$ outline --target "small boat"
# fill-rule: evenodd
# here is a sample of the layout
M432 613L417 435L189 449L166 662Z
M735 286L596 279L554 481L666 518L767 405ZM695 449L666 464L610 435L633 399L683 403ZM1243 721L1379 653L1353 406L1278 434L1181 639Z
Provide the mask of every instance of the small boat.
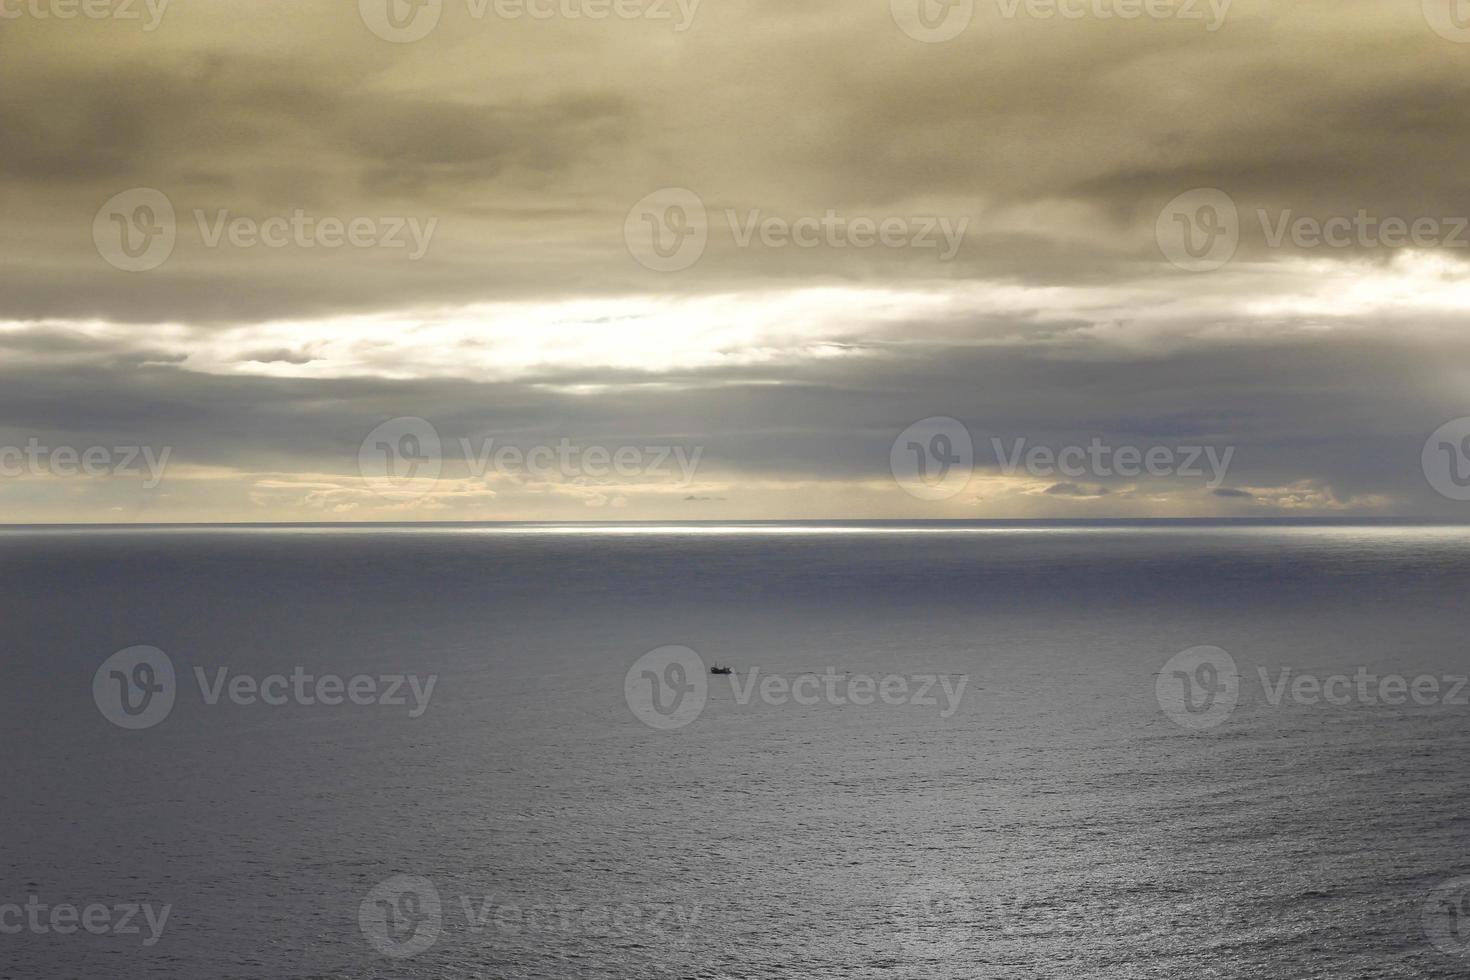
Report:
M710 668L711 675L730 675L733 673L732 668L716 664Z

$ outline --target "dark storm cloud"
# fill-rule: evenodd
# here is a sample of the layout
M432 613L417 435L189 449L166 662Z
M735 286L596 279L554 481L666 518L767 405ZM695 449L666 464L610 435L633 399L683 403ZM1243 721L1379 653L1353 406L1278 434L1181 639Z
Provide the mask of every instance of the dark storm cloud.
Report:
M266 364L273 363L282 363L300 365L310 363L315 359L308 354L283 349L258 351L246 355L245 359L251 362Z
M0 96L0 123L7 135L7 151L0 159L0 175L40 182L129 177L161 184L258 185L258 176L248 165L263 150L296 157L295 164L325 182L354 178L388 167L421 168L439 189L494 176L510 162L547 172L567 165L576 150L620 137L632 121L633 106L615 96L571 91L538 104L491 91L483 101L437 100L355 90L317 72L312 64L239 56L216 49L190 57L127 61L99 67L83 63L63 68L50 63L33 73L12 66L5 73L7 84ZM302 199L298 188L289 188L291 199Z
M125 374L100 370L6 372L0 406L11 442L31 433L84 445L148 439L174 447L175 464L278 472L351 473L363 436L384 419L409 415L431 419L448 445L460 439L526 446L553 444L562 437L584 445L682 445L704 448L705 466L749 480L886 481L890 446L900 429L919 419L943 414L963 421L975 439L977 473L999 474L1005 447L1017 439L1058 449L1098 438L1113 446L1233 446L1229 485L1212 496L1242 503L1309 479L1316 503L1376 513L1375 498L1393 499L1398 513L1454 516L1454 507L1427 487L1418 460L1423 441L1441 422L1467 411L1451 392L1458 373L1442 355L1388 339L1362 339L1325 348L1314 343L1240 344L1137 360L1099 360L1084 350L1044 355L1014 347L914 350L903 360L777 365L757 370L691 372L651 387L630 374L605 373L606 395L568 394L565 376L530 377L518 383L488 384L439 379L412 382L209 377L160 365ZM1135 481L1099 478L1042 485L1049 497L1110 499ZM1168 485L1172 490L1206 493L1199 480ZM1470 356L1470 341L1454 344L1455 356Z
M594 146L624 139L635 118L628 101L608 95L567 95L544 104L506 105L467 105L404 100L384 105L357 104L341 127L352 146L365 159L369 183L374 189L423 190L443 191L444 186L493 178L512 165L538 173L553 173L568 166Z
M376 39L348 5L199 2L146 35L72 22L23 20L0 23L0 423L11 441L39 433L85 443L151 439L238 491L268 473L273 494L351 472L362 436L382 419L431 418L447 438L699 445L724 482L670 498L735 508L782 480L884 487L893 436L915 420L950 415L974 433L978 477L999 477L994 438L1044 445L1204 445L1235 448L1227 486L1136 485L1104 477L1044 480L1025 490L1053 507L1148 506L1150 494L1184 493L1212 508L1337 508L1454 514L1425 484L1418 458L1425 436L1444 421L1468 413L1461 265L1424 273L1381 248L1268 248L1255 212L1447 219L1470 212L1459 170L1469 148L1470 47L1437 37L1415 3L1237 0L1218 32L1180 23L1006 19L982 1L970 29L947 43L919 44L897 28L886 0L706 4L687 34L638 23L473 23L455 4L436 34L401 46ZM196 212L261 221L301 209L332 218L413 218L436 224L421 260L386 250L207 246ZM916 248L776 247L738 242L725 212L776 218L968 219L968 230L953 262ZM1240 206L1243 242L1234 266L1194 276L1164 266L1153 229L1162 204L1200 186L1224 189ZM659 187L688 187L706 204L712 228L702 259L678 273L653 273L636 263L622 229L633 204ZM159 268L133 274L109 267L92 239L92 220L108 197L137 186L163 190L179 215L175 251ZM761 315L750 312L772 295L812 287L873 293ZM632 298L640 311L533 314L539 305ZM1389 279L1367 298L1350 295L1375 268L1334 265L1366 254ZM868 501L806 491L832 512L862 513ZM479 304L515 303L493 326ZM1431 286L1448 298L1412 307ZM349 315L388 322L375 333Z
M886 5L825 1L794 9L754 3L702 10L696 28L677 37L645 26L575 23L498 25L457 19L416 45L375 40L350 9L196 3L149 36L84 35L66 21L7 21L10 57L0 62L0 178L8 181L0 317L80 316L218 322L502 298L757 287L770 282L1004 277L1039 283L1076 283L1133 276L1159 260L1151 229L1160 204L1196 186L1223 188L1244 210L1242 258L1267 255L1254 211L1415 217L1470 215L1470 201L1456 175L1470 145L1461 107L1470 93L1470 49L1434 35L1413 3L1390 9L1371 0L1235 3L1220 31L1173 23L1006 19L981 2L971 29L947 44L917 44L897 29ZM632 202L662 184L690 187L711 206L786 216L935 214L972 219L964 251L944 267L904 250L732 249L723 235L699 265L678 276L647 276L627 259L621 224ZM263 217L299 206L345 217L390 213L439 218L440 233L428 257L410 265L370 253L205 251L189 216L195 207ZM164 189L181 212L180 242L171 263L146 276L120 276L99 262L88 237L91 215L112 194L136 185Z
M423 95L373 90L371 82L321 70L320 62L230 52L215 39L200 39L198 48L68 64L62 44L54 58L0 62L0 182L11 205L1 215L0 318L90 317L218 323L393 307L415 302L482 299L497 294L497 281L522 280L514 292L539 291L523 274L537 260L524 252L523 238L544 228L549 208L517 217L510 206L491 214L497 200L511 201L525 185L542 185L614 148L637 130L639 107L624 96L587 90L573 81L543 98L517 94L501 86L451 86ZM364 252L206 248L202 227L223 212L259 221L301 208L320 218L413 217L442 226L440 248L429 261L410 265L398 255ZM145 276L125 276L102 263L91 241L92 216L111 195L135 186L157 188L169 197L177 213L179 243L167 264ZM514 263L468 254L479 246L515 251ZM511 189L482 197L483 187L500 180ZM33 26L30 34L43 44L56 36ZM561 220L586 219L579 209Z

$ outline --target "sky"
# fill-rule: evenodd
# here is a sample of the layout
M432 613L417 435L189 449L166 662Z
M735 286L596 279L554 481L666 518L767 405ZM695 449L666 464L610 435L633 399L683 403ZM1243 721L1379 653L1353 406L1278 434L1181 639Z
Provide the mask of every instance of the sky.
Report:
M1470 514L1470 203L1463 172L1470 151L1470 12L1447 0L580 0L0 0L0 523L83 522L1415 516L1463 520Z

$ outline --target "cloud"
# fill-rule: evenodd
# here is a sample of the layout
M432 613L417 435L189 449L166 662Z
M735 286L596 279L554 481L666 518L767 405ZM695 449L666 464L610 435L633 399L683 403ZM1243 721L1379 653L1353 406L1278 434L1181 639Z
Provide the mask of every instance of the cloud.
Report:
M1095 485L1085 485L1069 482L1052 484L1043 492L1048 495L1057 496L1087 498L1094 498L1108 495L1111 491L1106 487Z
M116 512L187 519L585 517L589 508L654 519L700 504L701 516L1036 516L1063 504L1069 514L1387 513L1464 516L1426 484L1418 457L1425 437L1468 408L1470 269L1464 248L1271 245L1274 221L1358 215L1451 221L1467 212L1458 174L1470 141L1456 108L1470 92L1465 49L1433 34L1416 5L1362 0L1236 0L1218 32L1183 22L1006 18L982 3L969 30L945 44L918 44L897 28L887 4L828 0L703 4L688 32L655 22L477 19L450 3L436 32L416 44L389 44L367 30L353 4L195 2L146 37L104 26L22 17L0 32L0 194L0 444L168 445L179 464L160 495L135 499L129 486L0 480L0 499L15 519L83 519ZM494 437L502 445L698 446L705 460L695 482L482 480L451 461L436 491L409 505L374 493L357 470L363 435L399 415L431 419L449 445ZM1183 478L1018 478L1001 474L990 437L1046 444L1233 447L1228 488ZM1242 234L1235 260L1213 273L1187 274L1166 263L1154 230L1163 204L1199 186L1224 189L1238 205ZM964 494L931 502L904 493L890 473L892 440L914 421L959 418L975 436L975 474ZM435 222L421 258L384 246L209 244L213 221L291 219ZM133 274L109 266L92 233L99 206L135 186L163 191L176 213L174 250L159 268ZM640 265L624 229L636 201L670 186L697 194L707 220L704 250L687 269L663 273ZM899 221L905 243L939 220L969 222L952 262L934 248L851 242L853 222ZM835 221L850 237L812 246L741 230L769 220L787 228Z
M315 358L308 354L298 352L283 348L278 349L257 351L243 355L243 361L255 364L280 364L303 365L312 363ZM183 357L187 359L188 355L184 353Z

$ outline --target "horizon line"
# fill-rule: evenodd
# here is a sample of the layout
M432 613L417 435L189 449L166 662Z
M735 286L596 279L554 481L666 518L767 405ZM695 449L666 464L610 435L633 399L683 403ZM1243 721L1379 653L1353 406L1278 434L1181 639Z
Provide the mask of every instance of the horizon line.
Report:
M262 528L430 528L557 527L561 528L674 527L827 527L884 525L897 527L986 526L1198 526L1388 526L1458 527L1470 525L1470 521L1439 517L1362 516L1286 516L1212 517L888 518L718 519L690 520L546 520L531 519L458 521L322 521L124 522L0 523L0 531L51 529L77 529Z

